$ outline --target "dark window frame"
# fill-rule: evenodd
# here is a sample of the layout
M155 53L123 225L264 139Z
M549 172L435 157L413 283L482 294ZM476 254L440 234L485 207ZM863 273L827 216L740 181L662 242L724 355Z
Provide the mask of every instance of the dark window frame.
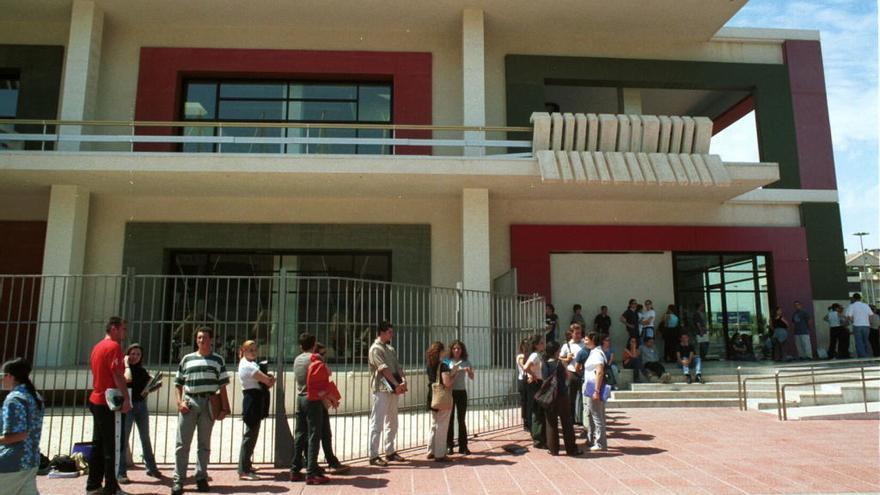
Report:
M394 81L352 80L267 79L203 78L186 78L181 81L182 88L180 105L178 111L181 121L188 122L252 122L256 119L219 119L220 105L221 101L255 101L284 103L286 110L292 102L355 103L355 119L351 120L262 119L258 122L274 123L366 124L394 124ZM188 84L215 84L214 102L215 116L211 120L199 119L187 119L185 111ZM389 121L369 120L360 121L360 88L365 87L387 87L389 94ZM355 86L356 91L354 99L328 98L290 98L289 87L296 84L311 85L334 85ZM225 84L248 84L259 85L275 83L284 86L285 97L281 98L239 97L221 97L221 86ZM380 147L380 153L363 153L367 154L394 154L394 146L386 145L352 145L356 148L354 154L361 154L361 147ZM317 146L309 145L285 144L283 154L289 153L288 149L292 146ZM219 144L211 144L211 152L217 153ZM213 135L217 136L217 127L213 127ZM184 146L182 142L178 150L183 152ZM362 130L355 130L355 136L359 135ZM185 129L181 128L178 132L183 133ZM381 152L385 150L389 153Z

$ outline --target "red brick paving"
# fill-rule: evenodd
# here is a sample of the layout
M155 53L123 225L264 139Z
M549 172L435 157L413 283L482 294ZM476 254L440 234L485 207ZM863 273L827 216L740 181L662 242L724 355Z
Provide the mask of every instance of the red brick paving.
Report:
M519 457L507 453L501 447L508 443L529 446L528 436L520 430L510 430L480 437L468 444L474 455L464 458L457 456L454 464L440 465L426 460L423 451L404 453L411 461L380 470L359 462L346 476L334 477L330 485L312 486L284 481L285 471L262 467L262 481L240 482L233 466L216 466L211 469L213 493L268 493L341 494L354 492L384 494L488 494L499 495L529 493L588 494L648 494L865 493L880 492L880 422L873 420L824 420L780 422L768 414L727 409L693 409L638 409L609 411L610 426L609 451L575 458L550 456L546 451L532 450ZM68 480L39 478L38 486L42 495L84 493L85 477ZM159 482L145 477L139 468L128 471L134 483L123 488L134 494L170 493L170 481ZM169 476L173 467L165 465L160 468ZM194 491L193 483L185 487Z

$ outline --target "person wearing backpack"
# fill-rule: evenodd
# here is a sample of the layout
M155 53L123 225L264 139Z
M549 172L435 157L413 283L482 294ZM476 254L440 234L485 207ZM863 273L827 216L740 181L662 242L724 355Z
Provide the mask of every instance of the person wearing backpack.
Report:
M545 361L543 368L544 383L542 387L540 397L545 410L546 428L546 443L550 455L557 456L559 452L559 423L561 423L565 449L568 456L577 456L582 454L577 447L570 408L566 378L566 365L559 360L560 343L552 341L546 344L544 355ZM555 387L555 391L546 389Z
M585 347L576 358L577 367L578 371L583 370L584 376L584 417L587 422L587 436L591 451L607 451L607 445L605 410L605 377L606 356L599 344L602 338L597 332L589 332L585 339Z
M2 367L3 376L2 389L10 391L3 402L0 423L0 485L4 494L15 495L28 495L37 494L36 475L41 459L39 447L43 420L44 406L42 399L35 389L30 379L31 365L21 357L5 362Z

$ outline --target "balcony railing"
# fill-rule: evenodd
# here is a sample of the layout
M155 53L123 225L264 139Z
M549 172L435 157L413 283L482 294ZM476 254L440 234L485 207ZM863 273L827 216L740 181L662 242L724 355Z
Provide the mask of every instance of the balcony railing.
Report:
M0 151L64 151L242 153L313 154L385 154L453 156L462 155L480 155L497 158L532 158L532 127L388 124L301 123L175 121L166 122L148 121L128 121L0 119ZM364 137L326 136L348 132L354 135L363 130L375 131L381 137ZM507 134L528 133L526 140L506 139ZM500 136L500 139L488 139L490 135Z

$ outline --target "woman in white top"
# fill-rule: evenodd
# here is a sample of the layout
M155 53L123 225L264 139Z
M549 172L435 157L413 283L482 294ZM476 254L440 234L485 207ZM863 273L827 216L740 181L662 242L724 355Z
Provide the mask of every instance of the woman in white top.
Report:
M567 336L567 341L562 345L559 356L559 360L565 365L568 372L566 374L566 382L569 399L570 412L573 424L583 426L582 416L583 404L581 390L583 384L580 374L576 373L576 364L574 359L583 347L583 331L580 323L574 322L570 326Z
M598 344L601 340L600 334L593 332L589 332L585 340L585 347L590 350L587 359L583 366L585 383L584 390L585 408L584 415L587 422L588 443L591 451L607 451L607 446L605 414L605 405L602 398L602 391L604 387L604 379L606 359L604 351ZM593 392L587 395L588 390Z
M524 364L524 369L527 379L527 399L531 413L531 431L534 447L539 448L546 449L545 422L545 415L544 410L534 399L535 394L540 390L543 379L543 360L541 356L544 350L545 344L544 339L542 335L535 335L530 340L530 349L531 353Z
M260 479L255 474L252 464L252 457L259 433L261 423L266 413L264 402L265 390L260 386L272 387L275 383L274 377L260 371L257 361L258 346L252 339L243 343L240 349L240 361L238 369L238 374L243 393L242 410L242 418L244 426L238 469L239 479L249 481Z
M517 381L518 391L520 395L521 407L521 415L523 423L523 427L525 431L531 431L531 411L529 407L529 402L527 398L527 383L524 368L530 347L530 338L524 337L519 344L518 353L516 357L517 377Z
M651 300L645 300L643 309L639 315L641 331L641 342L643 343L646 338L654 338L655 334L654 329L656 316L656 312L653 308L653 304Z

